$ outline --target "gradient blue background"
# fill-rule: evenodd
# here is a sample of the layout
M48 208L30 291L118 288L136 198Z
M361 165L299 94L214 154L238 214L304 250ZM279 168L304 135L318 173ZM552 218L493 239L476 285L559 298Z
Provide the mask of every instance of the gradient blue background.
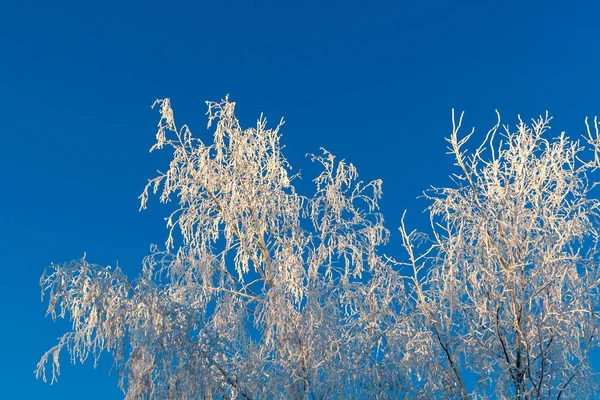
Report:
M138 213L138 198L147 178L166 165L168 154L149 154L159 114L149 108L156 98L171 97L178 124L189 123L195 135L207 139L204 99L218 100L228 93L238 104L238 115L244 125L251 125L262 111L274 123L284 116L283 142L292 166L305 172L301 188L309 187L312 169L304 155L323 147L356 164L362 179L384 179L383 212L394 239L385 251L400 256L397 228L402 211L407 208L409 225L426 229L425 201L414 199L430 185L447 184L453 161L446 155L444 138L449 134L451 107L466 111L466 127L477 126L481 135L495 122L494 108L501 112L505 122L514 124L517 113L529 118L549 110L555 117L554 128L578 136L583 130L584 116L600 114L598 69L599 7L595 2L457 1L212 1L64 2L4 0L0 7L0 186L0 249L2 253L0 291L0 399L119 399L115 375L109 376L110 359L106 357L95 371L90 362L72 367L64 356L60 382L52 386L35 380L33 371L39 358L70 325L44 319L45 305L40 302L38 279L46 265L87 255L90 262L114 265L116 261L134 277L151 243L164 243L164 209L153 199L148 212Z

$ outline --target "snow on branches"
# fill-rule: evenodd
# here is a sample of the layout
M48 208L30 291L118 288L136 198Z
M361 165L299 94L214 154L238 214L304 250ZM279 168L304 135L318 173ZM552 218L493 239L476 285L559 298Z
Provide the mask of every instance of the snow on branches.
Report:
M166 218L169 234L163 251L155 247L152 254L146 258L142 275L131 285L120 272L90 265L84 260L59 266L52 265L42 279L43 290L50 295L49 315L56 316L56 306L61 306L60 317L69 316L73 322L73 332L67 334L41 360L37 374L44 376L45 361L52 355L54 376L59 370L58 354L65 349L82 362L89 353L111 352L127 398L150 397L165 398L232 397L243 398L298 397L323 398L346 392L377 398L406 391L385 352L385 334L395 325L403 288L401 277L377 250L387 239L388 233L377 211L382 182L361 183L353 165L339 160L326 151L310 158L324 168L315 180L316 192L311 198L296 194L289 165L281 151L279 130L283 121L274 129L267 129L267 120L261 116L254 128L242 129L234 114L235 102L208 102L208 126L217 125L210 146L193 137L187 126L177 128L168 99L157 101L161 116L153 150L170 148L174 154L167 171L150 180L140 197L143 210L151 193L158 195L161 202L177 201L174 211Z
M473 132L460 139L461 115L454 123L448 142L458 170L450 187L429 189L431 236L400 226L405 262L396 262L381 251L390 238L378 208L382 181L360 182L355 167L324 150L310 157L323 171L314 179L315 193L308 197L297 193L291 168L283 154L279 136L283 120L272 130L262 115L254 127L242 129L234 113L236 104L227 99L208 103L208 127L215 130L210 144L194 137L187 126L177 127L169 99L155 101L161 116L153 150L170 150L173 156L168 168L149 181L140 197L142 210L154 194L164 203L172 202L165 247L153 246L139 277L131 282L120 269L89 264L86 259L48 267L41 279L42 293L49 296L48 316L71 319L73 329L42 357L35 374L46 380L46 363L52 364L52 382L60 374L60 352L67 351L74 362L111 354L126 398L246 398L324 399L329 398L586 398L598 390L589 355L598 346L598 260L598 201L593 195L592 172L600 166L600 143L597 120L580 143L563 134L547 139L550 119L546 114L527 125L520 119L515 132L507 126L500 133L500 120L488 133L482 145L470 154L465 147Z

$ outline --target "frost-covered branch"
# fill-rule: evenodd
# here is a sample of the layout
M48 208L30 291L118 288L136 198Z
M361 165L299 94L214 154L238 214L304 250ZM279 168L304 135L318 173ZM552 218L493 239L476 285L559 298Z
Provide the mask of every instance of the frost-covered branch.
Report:
M91 351L97 357L103 350L113 354L126 397L189 398L207 397L228 398L324 398L344 393L378 399L407 391L404 374L396 371L401 353L388 351L385 344L406 333L397 330L404 305L403 282L394 265L378 250L389 238L378 210L382 182L360 183L355 167L325 151L310 158L324 169L315 180L316 194L308 197L297 195L288 163L281 151L279 126L267 130L267 120L261 116L254 128L242 129L234 114L235 102L208 102L209 128L215 126L213 142L208 145L193 136L187 126L178 128L168 99L156 101L161 115L155 144L150 151L169 148L174 154L167 170L149 181L140 198L142 210L147 207L150 195L157 194L162 203L176 202L167 220L168 236L163 250L155 246L145 260L142 275L131 285L121 273L82 262L51 267L51 272L43 277L43 291L49 293L51 314L60 303L60 316L69 316L73 322L73 332L64 336L41 360L38 371L43 374L46 361L53 355L54 372L59 373L59 353L63 348L82 362Z
M520 119L515 133L505 126L502 141L496 146L493 142L499 123L488 134L483 144L470 156L464 148L473 131L461 139L458 134L462 121L462 113L447 142L461 173L454 175L456 187L437 188L425 193L429 200L434 242L426 259L419 263L415 262L412 235L402 225L401 232L414 274L410 281L420 315L419 324L434 335L439 355L431 355L432 360L455 376L455 383L465 397L460 374L476 374L472 396L477 398L499 396L523 399L589 396L595 392L597 383L589 362L589 351L597 346L598 310L598 200L591 195L592 184L590 174L597 166L597 146L588 126L587 149L562 133L554 139L545 138L551 118L543 116L527 125ZM447 384L446 376L430 374L431 384L443 393ZM593 161L583 163L584 152L592 150Z

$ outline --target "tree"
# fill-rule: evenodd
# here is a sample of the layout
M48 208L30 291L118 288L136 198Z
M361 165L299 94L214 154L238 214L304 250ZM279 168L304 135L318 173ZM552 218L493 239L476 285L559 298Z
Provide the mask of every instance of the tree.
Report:
M598 167L598 123L594 121L594 133L588 126L587 149L580 142L570 140L563 132L553 140L544 138L551 119L547 115L533 121L530 127L520 120L515 133L506 126L502 141L496 146L494 141L500 122L489 132L483 144L470 156L463 148L472 133L461 139L457 135L462 122L462 114L457 124L453 114L453 131L448 141L460 173L453 175L457 187L433 189L425 195L431 200L430 212L434 246L417 256L415 252L415 233L408 233L403 225L401 230L413 272L412 293L420 312L416 323L428 333L426 339L431 345L429 383L435 390L450 390L459 397L469 398L465 377L475 375L472 398L509 397L518 399L581 398L593 396L598 390L589 359L591 350L598 345L598 258L598 200L590 195L595 183L591 181L590 172ZM592 161L584 161L585 150L591 150ZM490 149L488 157L484 157L486 144Z
M73 362L111 353L126 398L390 398L563 398L591 396L596 387L588 357L597 344L598 298L598 202L592 195L591 172L600 165L598 124L588 129L587 146L593 157L584 162L585 147L562 134L553 141L544 137L550 118L541 118L528 127L523 122L496 147L493 142L500 124L490 131L483 145L470 156L462 149L471 135L458 139L462 114L448 141L461 173L454 175L456 187L428 191L432 237L400 227L408 260L401 264L381 252L389 237L378 209L382 181L361 182L354 166L325 151L309 157L323 169L314 180L316 191L310 198L297 193L289 164L281 152L279 126L270 130L262 115L254 128L242 129L234 114L235 103L226 100L208 103L208 127L216 125L210 146L193 137L187 126L177 127L169 99L156 101L161 115L153 151L169 147L174 153L167 171L150 180L139 199L144 210L152 193L164 203L177 199L166 221L169 233L164 247L154 246L144 261L141 276L131 282L120 269L91 264L85 259L48 267L41 279L42 292L49 295L48 315L72 319L73 329L42 357L36 374L46 380L46 365L52 356L52 382L60 371L59 354L66 349ZM485 146L492 150L487 160Z
M234 114L234 103L226 99L220 103L208 102L208 127L217 122L211 146L193 137L187 125L177 129L169 100L157 100L161 116L154 150L170 147L174 153L168 171L149 181L141 197L141 209L146 207L150 190L166 203L176 196L179 202L166 221L169 233L164 250L154 246L152 254L145 259L141 276L131 284L120 270L91 265L84 259L62 265L51 265L41 278L42 290L50 295L48 312L53 318L70 316L74 331L66 334L43 356L36 373L45 379L45 364L52 355L52 381L59 372L59 353L67 348L73 360L97 359L103 350L112 353L127 398L149 397L170 398L326 398L342 393L374 398L402 395L406 389L392 359L387 358L384 343L386 331L398 325L397 318L403 308L403 282L392 263L378 254L378 247L387 241L388 233L377 210L382 182L360 183L355 167L325 151L310 158L324 169L315 180L316 194L309 198L296 194L288 164L281 152L279 128L268 129L262 115L255 128L242 130Z

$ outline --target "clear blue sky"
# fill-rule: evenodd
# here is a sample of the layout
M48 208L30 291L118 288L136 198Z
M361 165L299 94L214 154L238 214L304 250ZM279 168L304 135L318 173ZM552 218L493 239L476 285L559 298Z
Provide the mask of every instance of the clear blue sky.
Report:
M262 112L274 123L284 116L283 142L293 167L304 170L308 182L310 167L303 155L323 147L356 164L363 179L384 179L383 209L388 226L394 233L390 253L399 254L397 228L402 210L409 209L409 224L425 228L424 201L414 199L430 185L445 184L453 161L446 155L444 138L449 133L451 107L466 111L466 125L485 131L495 122L494 108L501 112L505 123L515 123L517 113L529 118L548 110L555 116L554 127L577 136L582 132L584 116L600 114L598 67L599 7L596 2L456 1L209 1L66 2L3 0L0 15L0 106L2 115L0 157L2 192L0 199L0 248L3 254L0 284L0 399L120 399L114 375L108 377L108 357L95 371L90 364L72 367L65 356L60 382L52 386L36 381L32 373L39 358L69 326L44 319L45 304L40 302L38 280L46 264L79 258L86 251L91 262L114 265L116 261L134 276L151 243L164 243L164 209L153 201L148 212L138 213L138 195L155 170L165 167L167 154L149 154L159 114L149 108L156 98L171 97L179 124L188 123L196 135L207 139L204 99L217 100L228 94L238 103L238 115L247 126Z

